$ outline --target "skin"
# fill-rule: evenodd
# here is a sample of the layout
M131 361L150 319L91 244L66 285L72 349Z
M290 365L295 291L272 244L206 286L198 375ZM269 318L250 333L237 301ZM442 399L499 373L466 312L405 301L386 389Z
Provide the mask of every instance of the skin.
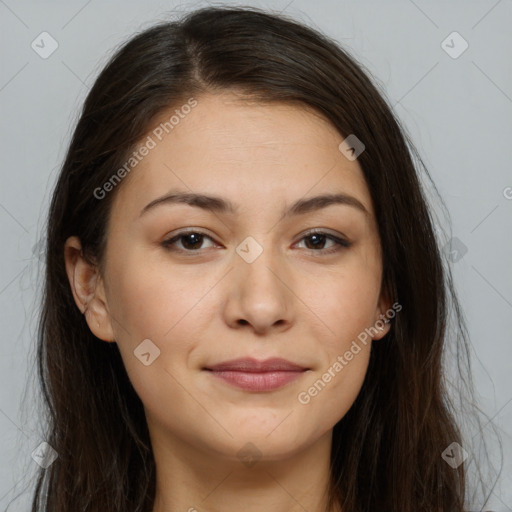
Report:
M359 393L368 365L372 340L307 404L298 403L297 394L308 390L367 327L373 326L392 304L381 290L382 270L381 249L371 197L358 161L350 161L337 149L343 138L327 120L309 109L283 104L268 105L243 102L231 92L197 97L198 105L145 157L117 187L109 222L104 276L81 257L78 237L69 238L65 248L66 267L74 297L93 334L101 340L117 343L132 384L144 404L157 468L157 490L154 511L193 510L223 511L233 508L248 511L324 511L333 426L345 415ZM296 380L272 392L251 392L233 387L202 369L206 366L241 357L281 357L310 368ZM220 196L238 205L238 214L211 212L186 204L163 204L139 215L144 206L173 189ZM367 215L351 205L339 204L282 219L282 209L299 199L338 191L355 197L367 209ZM147 367L133 352L145 338L159 348L161 354ZM235 249L250 235L264 251L250 264ZM351 241L351 247L341 247L327 237L323 244L305 236L312 227ZM184 237L174 243L175 252L161 244L189 227L208 235L197 241ZM250 467L236 454L249 442L256 461ZM155 126L172 115L174 107L154 121ZM388 333L389 323L372 338L377 341Z

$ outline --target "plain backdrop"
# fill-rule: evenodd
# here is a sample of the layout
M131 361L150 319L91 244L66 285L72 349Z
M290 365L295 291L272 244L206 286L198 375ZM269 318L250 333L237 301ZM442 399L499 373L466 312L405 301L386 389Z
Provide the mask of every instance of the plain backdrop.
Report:
M494 490L488 510L512 511L512 84L512 2L508 0L394 1L282 0L244 3L286 13L336 39L372 73L417 146L450 212L452 224L453 273L471 335L473 371L481 406L492 422L483 426L483 431L494 425L502 436L504 460L501 480ZM23 487L36 464L30 455L43 440L39 437L37 409L33 393L35 328L41 292L41 234L50 195L80 107L97 74L115 47L134 33L155 23L205 5L207 2L66 0L56 1L0 0L0 141L1 177L0 200L0 314L2 330L0 368L0 509L5 510L12 498L22 495L8 510L27 510L31 490Z

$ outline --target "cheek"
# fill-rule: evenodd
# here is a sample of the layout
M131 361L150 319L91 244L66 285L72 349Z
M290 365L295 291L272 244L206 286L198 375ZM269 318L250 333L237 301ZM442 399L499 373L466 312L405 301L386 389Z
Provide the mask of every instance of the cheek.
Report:
M371 339L364 331L368 324L367 320L370 315L367 305L366 312L362 311L360 305L350 300L344 309L334 309L339 314L333 317L331 328L339 335L330 342L323 341L323 347L324 352L323 365L305 383L296 398L298 405L312 422L311 428L316 429L319 434L321 429L332 428L350 409L357 397L363 384L368 367L371 349Z
M362 332L376 322L376 312L380 291L380 275L377 269L373 269L362 265L358 265L327 273L314 280L314 286L304 286L302 291L304 302L308 307L322 322L330 334L326 339L331 340L328 348L331 352L344 350L347 345Z
M112 274L112 283L109 303L113 303L112 314L114 330L123 362L131 383L147 409L153 412L154 416L162 415L162 397L175 405L186 410L187 396L180 384L186 371L188 355L198 341L192 320L201 306L200 300L209 288L205 285L194 286L187 280L161 271L157 266L132 264L128 257ZM138 356L143 353L139 348L144 341L150 354L151 364L145 365Z
M195 268L183 270L170 269L164 262L148 264L147 259L136 255L127 255L116 265L112 265L109 301L113 306L111 309L116 340L127 371L134 386L149 403L162 393L161 384L169 395L179 395L181 389L173 376L180 382L187 376L190 354L205 336L205 328L212 314L218 315L218 310L213 311L208 293L219 277L214 275L209 277ZM144 366L134 353L143 341L149 339L160 351L158 356L150 366Z
M339 354L341 360L333 359L326 368L312 379L305 388L300 390L300 394L297 397L298 407L303 409L302 413L305 418L310 418L312 423L311 428L317 429L319 433L332 427L344 417L355 401L361 389L367 371L370 352L370 344L366 346L361 345L361 350L349 361L343 358L343 353Z
M323 275L322 279L316 280L314 290L310 289L306 303L329 329L330 335L323 337L319 349L324 353L323 364L306 383L297 399L299 407L305 407L312 418L324 418L318 427L332 426L344 416L353 404L359 393L367 371L371 348L371 338L365 330L374 325L377 305L380 289L380 268L377 262L362 258L354 259L350 265Z
M149 262L142 252L123 258L111 273L112 277L111 296L110 301L113 305L112 312L125 329L117 330L121 340L124 344L128 333L134 343L153 337L157 340L164 340L180 327L210 288L210 279L206 279L199 271L185 273L176 268L172 269L159 262Z
M378 296L379 288L371 285L366 286L364 282L352 283L352 286L347 285L338 295L340 297L336 304L332 304L332 316L334 323L334 330L339 335L339 339L342 344L339 348L343 349L347 342L355 338L367 328L373 325L375 321L376 307Z

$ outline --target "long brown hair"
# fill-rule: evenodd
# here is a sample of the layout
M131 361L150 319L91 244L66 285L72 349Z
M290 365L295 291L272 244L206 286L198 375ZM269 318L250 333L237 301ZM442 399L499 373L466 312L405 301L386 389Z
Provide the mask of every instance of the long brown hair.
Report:
M385 339L373 346L364 385L350 411L334 426L329 506L338 500L346 512L402 511L463 512L466 487L464 464L452 469L440 455L453 442L463 443L448 398L442 364L451 308L455 317L460 368L467 366L466 329L418 171L431 180L420 156L368 72L340 46L322 34L287 17L252 8L208 7L186 14L181 20L160 23L134 36L115 53L96 80L85 101L53 193L47 224L47 248L43 306L38 331L38 372L47 413L44 437L59 457L39 474L31 511L151 512L155 493L155 466L142 404L127 375L116 343L98 342L74 302L65 269L63 247L68 236L79 236L85 256L102 268L108 220L113 199L122 182L100 201L94 193L120 168L160 112L212 91L232 90L253 101L305 104L329 119L344 137L354 133L366 146L358 158L373 200L382 247L383 284L402 307Z

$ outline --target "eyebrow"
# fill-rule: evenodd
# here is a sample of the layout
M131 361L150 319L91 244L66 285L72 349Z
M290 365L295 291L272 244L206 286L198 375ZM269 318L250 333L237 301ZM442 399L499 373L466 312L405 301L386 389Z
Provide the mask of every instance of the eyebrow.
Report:
M233 215L238 212L238 208L235 204L228 200L217 196L211 196L203 194L174 191L171 192L152 201L141 210L139 217L157 206L165 204L186 204L206 210L215 213L229 214ZM318 210L336 204L345 205L353 207L365 214L366 216L370 216L369 212L361 202L353 196L343 193L336 193L334 194L325 194L312 197L299 199L289 207L282 214L282 218L303 214Z

